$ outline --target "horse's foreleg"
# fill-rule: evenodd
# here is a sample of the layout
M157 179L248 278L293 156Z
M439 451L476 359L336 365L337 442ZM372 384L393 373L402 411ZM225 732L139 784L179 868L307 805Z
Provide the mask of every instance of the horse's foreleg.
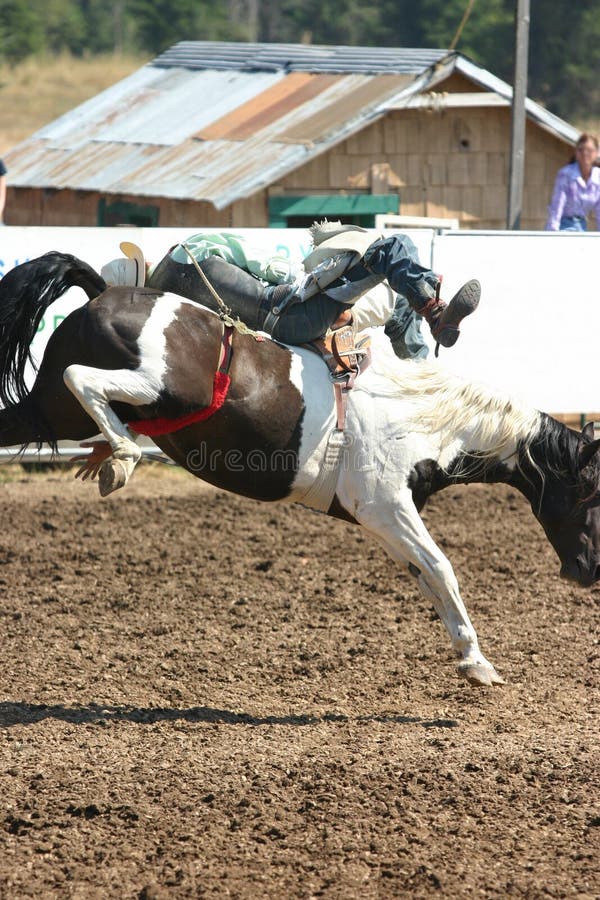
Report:
M480 651L477 636L460 595L457 584L455 593L450 590L448 599L443 596L443 589L439 594L430 586L429 579L421 573L418 577L418 584L425 597L431 601L452 639L453 648L461 658L458 668L459 672L473 683L489 686L505 683L494 667ZM452 568L448 562L449 570L456 581Z
M101 496L105 496L126 484L141 456L141 450L136 444L127 428L110 407L111 402L119 401L135 405L150 402L143 383L137 374L130 370L105 370L79 365L72 365L66 369L63 376L65 383L98 426L99 430L107 440L113 455L102 464L99 474L99 488Z
M477 634L471 622L461 597L457 580L450 563L431 538L411 499L408 495L404 502L386 514L385 504L369 504L369 513L358 517L362 525L374 535L394 559L408 566L417 577L419 586L425 597L430 600L448 632L454 649L460 658L459 672L471 682L486 685L504 683L492 664L484 657L479 648Z

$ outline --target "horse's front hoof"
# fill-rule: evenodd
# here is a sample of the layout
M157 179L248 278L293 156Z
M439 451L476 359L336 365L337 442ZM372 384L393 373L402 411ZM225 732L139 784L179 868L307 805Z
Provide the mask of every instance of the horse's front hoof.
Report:
M472 684L490 687L494 685L500 685L506 683L490 663L475 663L463 662L458 667L458 672L462 675Z
M105 497L111 493L125 486L128 480L129 474L126 466L122 460L111 458L104 462L100 469L99 476L99 491L101 496Z

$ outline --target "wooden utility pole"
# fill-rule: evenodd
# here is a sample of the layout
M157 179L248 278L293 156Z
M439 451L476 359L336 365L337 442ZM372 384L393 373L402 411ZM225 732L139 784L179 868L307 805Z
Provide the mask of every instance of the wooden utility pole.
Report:
M527 78L530 11L530 0L517 0L515 15L515 53L512 108L511 143L509 173L509 185L507 219L507 229L519 230L522 208L524 176L526 120L525 102L527 95Z

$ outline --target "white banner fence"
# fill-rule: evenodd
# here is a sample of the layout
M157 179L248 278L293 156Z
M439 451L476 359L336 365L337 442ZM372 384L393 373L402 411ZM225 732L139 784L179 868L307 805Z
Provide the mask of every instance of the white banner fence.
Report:
M441 351L440 364L453 372L506 391L540 409L559 414L589 415L600 411L600 289L600 233L486 232L417 229L408 232L417 245L421 261L443 275L443 296L449 298L465 279L476 277L482 282L482 301L478 312L465 323L460 342L450 351ZM119 242L127 239L140 245L149 261L159 261L173 244L189 236L194 229L4 227L0 229L0 278L14 266L54 249L76 255L97 269L120 255ZM228 229L271 251L299 260L310 250L306 229ZM41 359L47 340L61 321L87 298L80 289L71 289L47 311L32 346L34 358ZM14 451L4 450L4 459L11 458Z

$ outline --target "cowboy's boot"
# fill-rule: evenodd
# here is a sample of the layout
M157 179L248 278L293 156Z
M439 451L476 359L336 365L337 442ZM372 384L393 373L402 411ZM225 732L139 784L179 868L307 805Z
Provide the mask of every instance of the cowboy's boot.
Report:
M481 292L481 286L478 280L474 279L465 283L447 304L439 299L439 289L441 282L437 284L436 295L418 307L411 303L418 313L425 318L430 328L432 335L438 344L446 348L452 347L456 342L459 336L460 330L459 326L463 319L475 311L479 303Z

